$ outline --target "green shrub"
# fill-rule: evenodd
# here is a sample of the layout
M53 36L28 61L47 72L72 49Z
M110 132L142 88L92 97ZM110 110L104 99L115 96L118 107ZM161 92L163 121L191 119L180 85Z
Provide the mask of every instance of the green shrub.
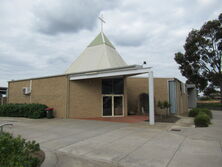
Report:
M208 115L210 119L213 117L212 113L209 109L203 108L199 110L201 111L199 112L202 112Z
M193 117L197 116L200 112L206 113L209 117L211 120L212 116L212 112L208 109L204 108L195 108L191 110L190 110L188 115L189 117Z
M200 111L200 109L198 108L194 108L190 110L188 114L189 117L193 117L197 116Z
M34 141L27 141L19 136L17 137L13 137L11 134L2 132L4 133L0 133L0 166L3 167L34 167L38 166L40 162L38 158L32 156L32 154L40 150L39 144L38 144Z
M207 114L203 112L199 112L199 114L195 117L194 122L196 127L208 127L210 123L210 118Z
M43 104L36 104L32 103L34 104L8 104L0 105L0 116L15 117L20 117L35 118L41 118L46 117L46 113L45 108L46 110L47 106Z
M200 108L205 108L213 110L222 110L222 103L197 103L197 107Z

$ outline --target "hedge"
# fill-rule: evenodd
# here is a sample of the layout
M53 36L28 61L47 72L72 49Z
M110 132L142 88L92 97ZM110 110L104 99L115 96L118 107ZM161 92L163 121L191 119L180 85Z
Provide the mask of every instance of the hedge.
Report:
M47 106L43 104L37 104L31 103L33 104L6 104L0 105L0 116L11 117L19 117L36 118L34 119L46 117L46 113L45 108L46 110Z
M201 112L205 113L210 117L208 118L212 118L212 113L209 109L203 108L193 108L195 109L191 109L188 114L189 117L195 117Z
M196 127L208 127L211 122L210 123L210 118L207 114L203 112L199 112L197 116L195 117L194 122Z
M197 103L197 107L200 108L205 108L213 110L222 110L222 103Z
M11 134L3 132L4 133L0 133L0 166L3 167L35 167L40 166L40 164L44 159L44 157L39 157L35 156L37 152L40 152L40 148L39 144L34 141L27 141L19 136L17 137L13 137Z
M200 111L200 109L198 108L194 108L190 110L188 114L189 117L193 117L197 116Z

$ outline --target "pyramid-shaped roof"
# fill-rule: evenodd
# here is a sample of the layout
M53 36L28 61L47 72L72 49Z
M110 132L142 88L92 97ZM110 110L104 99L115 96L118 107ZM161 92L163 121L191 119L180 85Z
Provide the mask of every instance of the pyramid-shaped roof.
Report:
M95 39L88 45L88 47L97 46L95 45L105 44L113 48L115 48L113 45L105 35L105 34L101 32L102 33L99 33Z
M109 68L122 67L127 65L125 62L116 50L112 43L109 40L105 35L105 34L101 32L96 37L80 55L69 67L65 72L66 73L74 73L87 71L91 71Z

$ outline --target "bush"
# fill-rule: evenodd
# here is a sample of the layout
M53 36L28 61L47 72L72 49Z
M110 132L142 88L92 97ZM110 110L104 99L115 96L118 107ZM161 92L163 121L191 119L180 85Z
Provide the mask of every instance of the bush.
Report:
M212 118L212 113L209 109L203 108L195 108L191 110L190 110L188 115L189 117L193 117L197 116L200 112L206 113L209 117L210 118Z
M198 108L194 108L190 110L188 114L189 117L193 117L197 116L200 111L200 109Z
M6 104L0 105L0 116L15 117L19 117L36 118L34 119L46 117L46 113L45 108L47 108L47 106L43 104L36 104L32 103L34 104Z
M3 167L36 167L41 163L39 159L36 157L35 157L31 155L41 150L40 149L39 144L38 144L34 141L27 141L19 136L15 138L10 134L8 133L3 133L5 132L1 133L0 134L0 166Z
M199 112L199 114L195 117L194 122L196 127L208 127L210 123L210 119L208 115L207 114L203 112Z
M200 108L205 108L213 110L222 110L222 103L197 103L197 107Z
M212 116L213 118L212 113L209 109L203 108L199 110L201 111L199 112L202 112L208 115L211 120Z
M200 98L198 99L203 101L206 100L204 101L210 100L210 97L206 96L205 96L198 97Z

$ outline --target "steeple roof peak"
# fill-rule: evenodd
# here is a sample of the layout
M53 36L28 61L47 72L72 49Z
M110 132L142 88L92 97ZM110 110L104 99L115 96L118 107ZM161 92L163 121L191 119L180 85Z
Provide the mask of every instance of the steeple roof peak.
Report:
M88 46L89 47L95 46L98 45L105 44L115 49L115 48L111 42L109 40L103 32L100 32L96 37Z
M128 65L126 63L119 54L116 50L115 48L103 32L100 32L96 37L80 55L80 56L75 59L75 60L69 67L65 72L66 73L75 73L80 72L97 70L110 68L121 67Z

